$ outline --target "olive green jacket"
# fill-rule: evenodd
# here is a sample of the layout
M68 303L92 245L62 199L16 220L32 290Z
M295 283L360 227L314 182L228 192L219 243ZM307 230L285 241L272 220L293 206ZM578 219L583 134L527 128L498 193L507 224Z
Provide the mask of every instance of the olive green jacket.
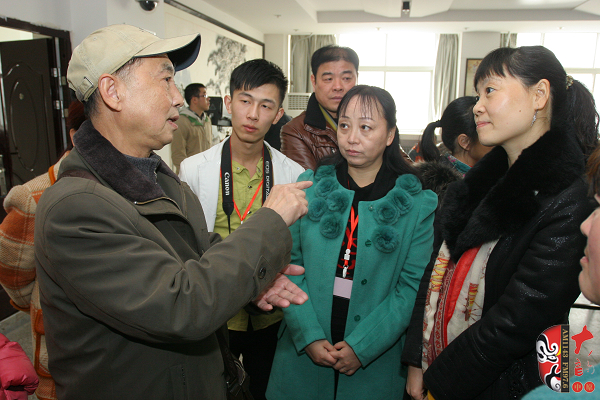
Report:
M50 370L57 383L57 391L59 399L225 399L222 358L215 332L242 307L256 297L290 259L291 236L281 217L272 210L263 209L225 240L207 231L204 215L197 197L163 162L157 171L157 184L150 181L86 121L75 137L75 148L62 164L60 173L72 169L90 171L100 183L86 178L65 177L44 192L38 207L35 231L35 252L46 330Z
M211 121L206 112L199 116L188 108L185 107L180 110L180 117L177 121L178 128L173 135L173 140L171 144L171 155L174 171L179 174L179 166L184 159L207 150L212 146L213 137Z

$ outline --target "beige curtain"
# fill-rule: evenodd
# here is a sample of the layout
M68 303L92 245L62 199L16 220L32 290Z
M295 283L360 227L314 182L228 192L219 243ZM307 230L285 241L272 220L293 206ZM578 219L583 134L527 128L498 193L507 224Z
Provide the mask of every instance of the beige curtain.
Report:
M290 64L291 73L290 92L312 93L312 86L310 81L311 69L310 63L312 55L316 50L327 45L336 44L336 40L334 35L291 35L291 66Z
M506 47L515 48L517 47L516 42L517 44L517 34L515 33L503 33L501 34L500 43L500 47Z
M439 41L434 74L434 98L433 100L434 114L436 120L440 118L447 105L456 98L457 84L458 56L459 39L457 34L441 34Z

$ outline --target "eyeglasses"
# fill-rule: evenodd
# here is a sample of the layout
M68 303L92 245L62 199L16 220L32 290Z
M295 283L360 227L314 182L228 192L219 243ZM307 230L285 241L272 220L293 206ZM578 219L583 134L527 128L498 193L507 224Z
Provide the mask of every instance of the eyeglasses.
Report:
M206 98L210 97L206 94L202 94L202 95L195 96L197 97L202 98Z

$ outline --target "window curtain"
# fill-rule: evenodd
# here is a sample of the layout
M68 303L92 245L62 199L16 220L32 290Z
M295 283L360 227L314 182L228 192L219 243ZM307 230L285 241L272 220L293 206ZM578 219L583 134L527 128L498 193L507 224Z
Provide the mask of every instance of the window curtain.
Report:
M441 115L449 103L456 98L457 86L458 57L459 39L457 34L441 34L439 40L438 49L434 73L434 94L433 103L435 119L439 119Z
M291 77L290 92L312 93L312 85L310 80L310 76L312 72L310 63L312 55L319 48L329 45L336 44L335 35L291 35L291 58L290 73Z
M517 34L515 33L502 33L500 39L500 47L505 47L516 48L517 46Z

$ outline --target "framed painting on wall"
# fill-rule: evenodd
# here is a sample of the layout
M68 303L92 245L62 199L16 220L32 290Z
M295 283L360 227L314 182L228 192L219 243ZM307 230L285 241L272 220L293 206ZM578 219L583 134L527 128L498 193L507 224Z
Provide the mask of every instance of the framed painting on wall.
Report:
M466 71L465 75L465 79L464 96L476 96L477 94L473 85L475 74L482 60L483 59L467 59Z
M201 47L197 60L188 68L175 74L175 81L182 94L184 88L191 83L203 83L207 88L208 95L222 97L229 94L229 82L231 74L234 68L248 60L264 57L264 43L254 39L219 22L209 18L199 12L173 0L165 0L165 29L166 37L172 37L201 33Z
M201 33L201 48L196 61L189 67L175 74L175 83L183 96L185 87L191 83L200 83L204 84L211 99L212 112L216 112L214 106L223 104L223 99L230 91L229 85L231 73L234 68L246 61L258 58L264 58L264 43L219 21L213 19L187 6L176 0L164 0L165 6L165 38ZM219 126L213 124L212 128L214 136L222 139L231 133L231 127L224 123ZM168 165L172 165L170 145L166 146L156 152ZM225 108L218 108L219 119L231 119Z

